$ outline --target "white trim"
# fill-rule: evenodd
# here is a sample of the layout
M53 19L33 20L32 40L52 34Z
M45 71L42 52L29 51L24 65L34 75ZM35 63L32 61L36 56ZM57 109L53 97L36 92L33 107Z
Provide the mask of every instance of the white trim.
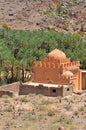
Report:
M81 70L82 73L86 73L86 70Z

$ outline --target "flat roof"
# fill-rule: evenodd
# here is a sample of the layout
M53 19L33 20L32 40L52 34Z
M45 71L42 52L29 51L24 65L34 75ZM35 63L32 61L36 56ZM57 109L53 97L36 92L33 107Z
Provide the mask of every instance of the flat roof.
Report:
M81 70L81 72L86 73L86 70Z
M57 84L53 84L41 83L31 82L27 82L22 84L35 86L43 85L43 87L55 87L53 88L61 87L62 86L67 87L67 85L63 85L59 84L61 85Z

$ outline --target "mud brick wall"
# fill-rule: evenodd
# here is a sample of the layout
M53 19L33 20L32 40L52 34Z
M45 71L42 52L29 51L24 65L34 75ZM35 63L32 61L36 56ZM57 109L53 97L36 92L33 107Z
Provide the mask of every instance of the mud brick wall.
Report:
M73 91L73 86L71 85L64 86L62 85L55 87L57 86L54 87L50 86L49 87L47 83L47 86L46 86L42 84L35 85L27 84L21 84L19 88L19 95L27 95L31 93L40 94L42 94L46 96L53 96L51 97L64 96L71 95Z
M30 85L22 84L19 88L19 95L27 95L31 93L40 94L42 94L46 96L51 96L55 97L58 96L62 96L63 94L63 88L61 87L58 88L54 87L50 87L42 85L39 84L38 86Z
M23 84L19 86L19 95L27 95L31 93L35 93L35 87L30 85L26 85L24 84L23 86Z
M60 87L55 88L57 87L53 88L55 87L50 87L49 90L49 96L54 96L52 97L61 96L64 94L62 92L64 91L62 89L64 88Z
M86 72L83 73L82 71L82 89L85 90L86 90Z
M63 93L62 91L63 95L61 96L64 96L71 95L73 91L73 85L67 85L65 88L63 85Z

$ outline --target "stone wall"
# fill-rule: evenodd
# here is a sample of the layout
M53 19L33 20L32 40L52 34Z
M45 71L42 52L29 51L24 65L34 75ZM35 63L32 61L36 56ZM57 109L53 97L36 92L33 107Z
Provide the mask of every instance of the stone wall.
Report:
M67 86L63 87L65 86L60 86L56 85L56 87L51 86L51 88L47 83L47 86L46 86L42 84L35 85L27 84L22 84L19 88L19 95L27 95L31 93L40 94L42 94L46 96L50 96L54 97L61 96L65 96L70 95L73 91L73 87L71 85Z
M0 86L0 91L7 91L15 93L19 93L19 90L20 82L16 82L16 83L9 84L2 86Z
M63 96L71 95L73 91L73 86L72 85L68 85L64 87L63 85L63 92L62 95L63 93L62 97Z
M12 97L13 94L26 95L31 94L29 93L41 94L47 96L57 97L58 96L65 96L70 95L73 91L73 87L71 85L67 85L65 86L61 85L57 86L59 85L49 84L43 84L37 83L39 84L35 83L37 84L33 83L32 84L30 83L25 83L15 82L17 83L10 84L3 86L0 87L0 97L3 95L7 95L11 97Z
M9 97L13 97L13 92L7 91L0 91L0 97L2 97L4 95L8 95Z
M24 84L20 85L19 90L19 95L27 95L31 93L35 93L35 87L34 86L26 85L22 85Z

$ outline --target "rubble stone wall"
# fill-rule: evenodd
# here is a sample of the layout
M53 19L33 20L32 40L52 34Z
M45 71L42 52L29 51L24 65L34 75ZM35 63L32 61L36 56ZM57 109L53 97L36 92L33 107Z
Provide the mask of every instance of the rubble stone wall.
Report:
M0 91L0 97L2 97L4 95L8 95L9 97L13 97L13 92L7 91Z
M16 83L9 84L2 86L0 86L0 91L9 91L14 93L18 93L19 92L19 88L20 82L16 82Z

